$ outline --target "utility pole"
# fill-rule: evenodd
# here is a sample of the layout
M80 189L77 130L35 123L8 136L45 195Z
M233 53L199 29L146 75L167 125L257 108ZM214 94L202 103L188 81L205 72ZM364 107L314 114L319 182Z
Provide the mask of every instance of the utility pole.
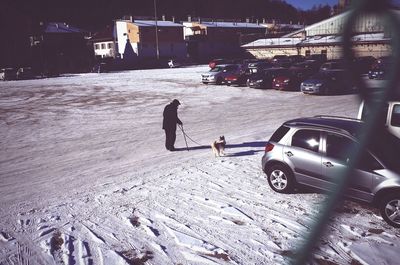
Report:
M157 60L161 59L160 58L159 46L158 37L158 32L157 17L157 13L156 0L154 0L154 5L155 21L155 29L156 45L156 52Z

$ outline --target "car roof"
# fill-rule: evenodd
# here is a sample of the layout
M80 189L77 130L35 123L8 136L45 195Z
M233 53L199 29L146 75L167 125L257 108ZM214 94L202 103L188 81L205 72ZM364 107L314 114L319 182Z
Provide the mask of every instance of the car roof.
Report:
M347 134L354 136L358 136L364 126L364 122L360 120L352 118L335 116L319 115L319 116L300 118L295 119L287 121L283 124L292 127L311 127L327 129L334 130Z

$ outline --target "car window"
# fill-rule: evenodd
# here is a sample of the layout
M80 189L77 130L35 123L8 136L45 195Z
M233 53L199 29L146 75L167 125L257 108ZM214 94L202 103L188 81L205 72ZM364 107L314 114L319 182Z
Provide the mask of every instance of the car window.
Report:
M359 144L348 138L344 136L333 134L328 133L326 139L326 155L331 158L337 159L345 163L349 163L351 160L351 148L360 148ZM356 166L356 168L367 171L374 170L382 168L381 164L367 151L365 151L361 154L361 158L359 162Z
M345 162L349 162L349 156L350 156L349 152L346 152L347 148L350 148L355 145L354 141L351 140L346 137L338 135L332 134L327 134L326 143L326 155L329 157L337 159Z
M222 71L223 68L221 67L217 67L213 68L209 71L212 72L218 72Z
M395 104L393 107L392 115L391 120L391 125L393 126L400 127L400 104Z
M290 129L289 127L282 125L274 132L269 141L275 142L279 142L286 134Z
M292 137L292 146L297 147L303 148L311 151L318 152L319 148L320 140L320 133L319 131L311 130L303 129L305 130L300 130L295 133Z

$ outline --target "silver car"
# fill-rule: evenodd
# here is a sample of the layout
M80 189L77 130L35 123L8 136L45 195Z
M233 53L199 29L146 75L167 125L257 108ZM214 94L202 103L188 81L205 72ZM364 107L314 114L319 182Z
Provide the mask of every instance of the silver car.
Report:
M202 74L202 83L205 84L215 84L219 85L223 83L224 82L224 78L230 74L240 71L240 65L236 64L225 64L223 65L218 65L211 69L211 70L204 74Z
M350 154L360 145L359 140L365 126L364 122L355 119L327 116L318 116L307 118L301 118L288 121L278 128L267 143L265 149L265 153L262 159L262 167L267 176L270 187L276 192L285 193L292 192L297 185L304 185L327 191L332 190L337 184L336 178L341 175L351 162L355 162ZM368 141L367 147L362 153L349 180L346 196L373 204L378 207L384 220L394 227L400 227L400 164L398 160L400 148L400 140L383 129L379 134Z

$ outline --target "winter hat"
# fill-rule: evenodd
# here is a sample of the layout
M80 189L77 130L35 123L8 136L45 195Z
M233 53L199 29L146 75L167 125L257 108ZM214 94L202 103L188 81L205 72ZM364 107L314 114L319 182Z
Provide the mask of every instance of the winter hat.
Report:
M180 102L176 99L175 98L172 102L172 104L176 106L180 105Z

